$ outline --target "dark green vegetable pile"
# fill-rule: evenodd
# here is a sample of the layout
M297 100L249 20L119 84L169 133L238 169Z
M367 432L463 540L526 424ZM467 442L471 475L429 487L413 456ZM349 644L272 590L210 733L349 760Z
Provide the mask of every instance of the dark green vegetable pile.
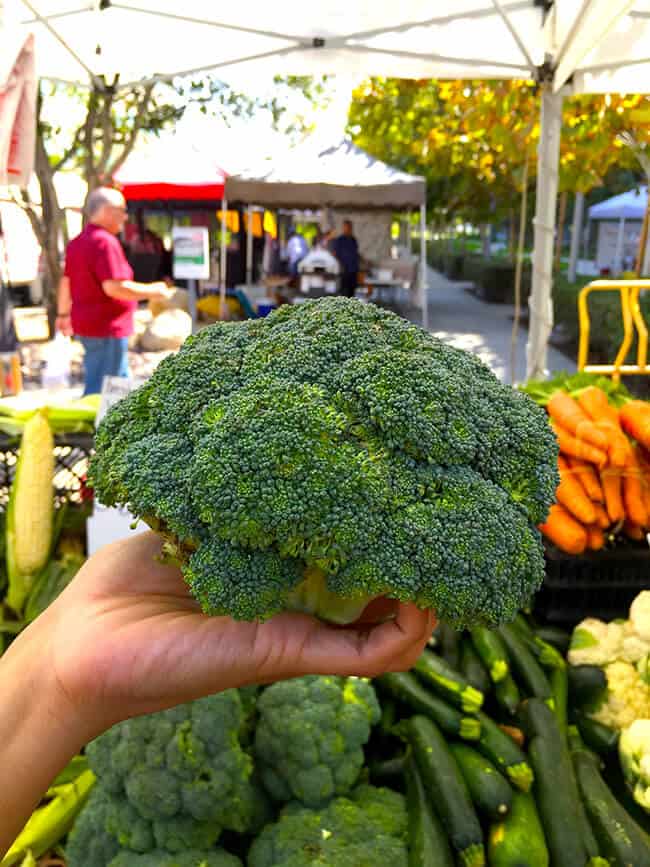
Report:
M71 835L66 852L69 867L318 867L455 867L650 867L650 820L628 794L618 763L615 733L586 719L582 710L603 687L586 665L569 679L564 655L569 636L553 629L540 629L521 615L512 624L493 631L480 626L462 634L443 624L412 672L385 674L371 682L356 678L306 676L260 689L233 690L161 713L121 723L89 746L86 754L99 780Z
M149 381L114 407L99 427L90 475L99 499L107 505L126 504L166 538L168 555L179 562L191 590L207 612L248 620L265 619L282 610L303 610L340 623L354 621L371 599L383 595L433 608L449 622L461 626L479 622L495 624L513 617L542 581L544 565L537 524L545 518L557 485L555 440L542 411L529 398L502 384L474 355L449 346L392 313L355 300L330 298L280 309L266 319L213 325L186 341L179 353L163 361Z

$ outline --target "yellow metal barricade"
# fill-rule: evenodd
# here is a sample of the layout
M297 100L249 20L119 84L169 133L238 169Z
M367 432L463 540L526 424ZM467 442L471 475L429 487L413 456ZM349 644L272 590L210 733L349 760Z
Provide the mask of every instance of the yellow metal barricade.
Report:
M578 302L580 335L578 359L578 369L591 373L611 376L617 382L622 375L650 374L650 367L647 362L648 331L639 303L640 293L650 289L650 279L638 279L636 280L598 280L586 285L579 293ZM622 317L624 329L624 337L613 364L594 365L588 363L590 328L591 323L588 307L588 296L595 291L618 292L620 296ZM637 339L637 355L636 364L624 364L635 337L635 332Z

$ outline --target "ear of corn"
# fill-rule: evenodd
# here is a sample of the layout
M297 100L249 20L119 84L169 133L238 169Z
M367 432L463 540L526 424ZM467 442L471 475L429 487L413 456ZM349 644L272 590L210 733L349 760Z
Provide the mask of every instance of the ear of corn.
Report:
M49 557L52 543L54 502L53 493L54 459L53 453L54 443L46 412L40 410L25 424L14 480L12 484L6 519L6 536L8 583L7 603L15 612L20 613L36 576L45 565Z

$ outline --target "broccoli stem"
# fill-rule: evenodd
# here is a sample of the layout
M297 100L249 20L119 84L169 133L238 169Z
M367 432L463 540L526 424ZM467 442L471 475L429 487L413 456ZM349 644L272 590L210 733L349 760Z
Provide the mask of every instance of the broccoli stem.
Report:
M292 610L313 615L339 625L345 625L356 621L372 599L378 597L365 595L352 598L344 597L330 591L327 586L327 577L325 572L317 567L307 566L304 573L305 577L303 581L292 590L288 598L288 608Z

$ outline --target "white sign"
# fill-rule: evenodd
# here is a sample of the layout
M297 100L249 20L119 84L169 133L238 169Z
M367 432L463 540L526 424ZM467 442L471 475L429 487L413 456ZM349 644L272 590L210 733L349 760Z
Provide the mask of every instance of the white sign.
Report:
M209 243L209 235L207 227L173 227L172 232L173 254L173 278L180 279L207 280L210 276Z
M128 537L135 532L141 532L148 529L147 525L140 521L134 529L135 518L127 509L103 506L95 497L92 516L87 519L87 546L89 555L108 544ZM106 376L103 381L100 406L96 421L97 425L112 406L145 381L140 379L131 379L122 377Z

